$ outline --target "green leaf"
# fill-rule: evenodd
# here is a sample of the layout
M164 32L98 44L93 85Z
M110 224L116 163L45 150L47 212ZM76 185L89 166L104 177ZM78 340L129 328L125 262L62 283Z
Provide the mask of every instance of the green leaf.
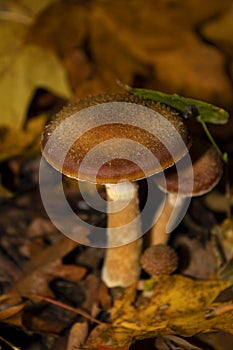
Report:
M20 129L23 125L29 105L34 93L37 88L44 88L63 98L68 99L71 97L71 91L67 79L65 71L61 63L56 54L51 51L35 46L21 46L17 51L14 57L4 71L0 76L0 109L2 112L0 118L0 125L15 129Z
M145 89L137 88L131 88L133 89L128 89L130 93L140 96L144 98L149 99L162 103L175 109L181 113L185 113L187 107L191 105L196 107L198 111L202 121L215 124L225 124L228 120L229 116L228 112L221 108L206 102L190 98L183 97L176 94L170 94L164 93L157 91Z

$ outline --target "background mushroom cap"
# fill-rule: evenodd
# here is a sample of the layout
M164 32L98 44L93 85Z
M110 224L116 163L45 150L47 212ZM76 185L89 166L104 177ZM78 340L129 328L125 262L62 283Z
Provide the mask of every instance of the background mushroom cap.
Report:
M175 271L177 267L178 263L178 257L174 249L167 245L161 244L157 244L149 247L145 250L140 259L142 267L149 275L159 277L163 275L168 275Z
M186 154L190 145L191 141L187 127L181 117L175 112L164 106L149 100L143 99L137 96L125 94L102 94L104 95L91 96L77 101L63 108L45 128L41 143L44 157L52 166L67 176L95 183L104 184L127 180L134 181L147 177L171 166ZM96 126L95 122L100 117L94 108L90 117L90 107L101 105L102 103L106 109L107 123ZM117 122L115 116L116 110L111 116L111 107L113 102L120 102L124 116L124 123ZM148 107L153 113L150 122L143 114L143 108L137 107L139 111L128 121L129 115L133 105ZM65 124L51 142L51 136L63 123L77 113L79 121ZM73 133L83 129L88 131L83 132L68 148ZM160 113L170 126L166 129L159 119L159 115L154 114L154 111ZM158 160L157 164L148 158L148 149L150 154ZM175 134L180 136L182 142L178 142L176 136L170 133L173 127ZM68 146L65 158L61 162L61 154ZM166 142L172 152L172 156L166 148ZM139 152L136 145L141 143L142 147ZM125 157L117 156L118 152L125 155ZM90 154L95 146L97 151ZM99 167L103 159L107 160ZM85 166L80 166L85 159ZM80 111L83 115L80 119ZM148 131L149 126L152 132Z
M161 190L170 193L178 193L188 196L197 196L202 195L208 192L213 188L214 188L221 178L223 169L222 162L215 148L208 142L198 139L194 139L191 147L189 151L189 155L191 159L192 168L188 167L190 163L185 160L188 154L174 166L164 171L165 178L160 177L159 175L154 177L157 184ZM177 165L181 165L178 167L179 171L179 178L178 180Z

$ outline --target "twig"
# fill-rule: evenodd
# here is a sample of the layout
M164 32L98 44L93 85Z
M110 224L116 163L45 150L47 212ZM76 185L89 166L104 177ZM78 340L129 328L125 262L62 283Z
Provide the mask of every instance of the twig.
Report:
M207 319L215 317L220 315L226 312L233 311L233 304L224 304L226 305L215 306L204 309L205 314L205 318Z
M20 348L16 347L11 343L7 340L0 336L0 340L2 341L14 350L20 350ZM0 348L1 350L1 346Z
M211 134L208 128L207 127L206 123L201 119L201 116L197 117L198 122L200 122L207 136L215 149L221 158L223 162L227 164L228 162L228 154L225 152L223 153L218 146Z
M90 315L86 312L78 308L75 308L58 301L55 300L51 298L43 296L33 294L32 296L35 300L36 298L42 300L47 301L47 302L60 307L66 309L70 311L72 311L77 314L79 314L85 318L88 319L93 322L102 325L100 324L104 324L104 323L98 320Z

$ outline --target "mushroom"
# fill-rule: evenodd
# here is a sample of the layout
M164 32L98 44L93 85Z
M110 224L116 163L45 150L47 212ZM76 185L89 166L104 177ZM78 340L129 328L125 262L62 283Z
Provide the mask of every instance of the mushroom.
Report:
M150 244L167 244L169 237L169 233L175 220L179 219L179 214L186 199L190 201L191 197L200 196L205 194L212 190L218 183L222 175L222 163L219 155L211 144L205 141L197 139L194 139L188 154L184 157L172 167L164 171L164 177L162 178L159 174L154 176L154 179L158 187L163 191L167 193L165 203L163 209L159 218L152 228L150 234ZM191 159L191 166L186 160L189 155Z
M160 244L154 245L153 245L147 248L144 252L141 257L141 263L143 270L153 277L159 277L163 275L168 275L175 271L178 265L178 258L176 253L173 248L167 245Z
M143 99L137 96L125 94L102 94L81 99L63 108L45 128L41 142L44 158L57 170L70 177L83 181L105 185L107 196L108 227L107 232L107 249L101 277L108 287L113 287L117 286L126 287L137 281L140 273L140 259L142 240L138 194L137 180L145 178L159 172L172 165L184 156L187 152L191 142L188 130L182 118L175 112L164 106L152 101Z

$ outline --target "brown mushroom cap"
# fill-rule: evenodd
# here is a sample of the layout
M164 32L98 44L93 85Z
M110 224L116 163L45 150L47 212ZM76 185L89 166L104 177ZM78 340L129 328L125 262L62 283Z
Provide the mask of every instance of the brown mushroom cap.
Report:
M156 244L158 245L153 245L147 248L144 252L141 257L141 263L142 267L149 275L153 276L157 276L168 275L175 271L177 267L178 263L178 258L176 253L173 248L167 245L161 244Z
M133 181L152 175L172 165L186 154L190 145L191 141L188 130L181 117L175 112L166 107L152 101L143 99L137 96L125 94L103 94L82 99L63 108L45 128L41 143L44 157L52 166L64 174L70 177L91 182L105 184L115 183L126 180ZM90 122L90 107L97 106L101 104L106 105L111 102L119 102L124 103L124 123L117 123L114 113L111 117L111 105L107 106L108 120L106 124L96 126ZM127 123L128 114L127 113L131 106L136 104L146 107L153 112L152 117L150 122L151 132L143 126L148 123L148 115L145 119L141 109L133 117L137 125L132 125L132 119ZM60 160L60 155L61 151L66 149L75 130L83 129L83 127L86 131L79 136L73 143L66 154L64 162ZM65 121L76 113L79 115L82 111L82 118L79 118L77 123L69 123L59 131L57 136L49 143L54 132ZM183 142L177 142L177 138L171 134L171 128L166 129L157 116L154 111L160 113L169 123L180 136ZM139 153L134 146L130 148L130 144L121 140L128 140L135 144L140 144L154 156L158 162L151 162L147 156L143 149ZM80 166L86 154L91 155L91 151L97 146L98 148L98 154L94 152L85 163L85 167ZM93 108L91 119L94 121L98 120L99 116ZM173 154L171 155L162 140L166 139ZM108 159L99 168L96 175L96 168L101 163L101 159ZM125 153L126 157L116 156L118 149L120 155ZM106 141L114 141L113 146ZM163 135L160 140L156 135ZM46 147L47 141L49 146Z
M209 192L213 188L214 188L219 181L222 175L222 162L215 148L208 142L198 139L194 139L191 147L189 151L189 155L191 159L192 169L187 165L191 164L187 160L188 154L174 166L164 171L165 180L158 175L154 177L157 184L163 191L170 193L179 193L185 196L199 196ZM178 179L177 169L179 169L179 177ZM180 164L180 167L176 167Z

